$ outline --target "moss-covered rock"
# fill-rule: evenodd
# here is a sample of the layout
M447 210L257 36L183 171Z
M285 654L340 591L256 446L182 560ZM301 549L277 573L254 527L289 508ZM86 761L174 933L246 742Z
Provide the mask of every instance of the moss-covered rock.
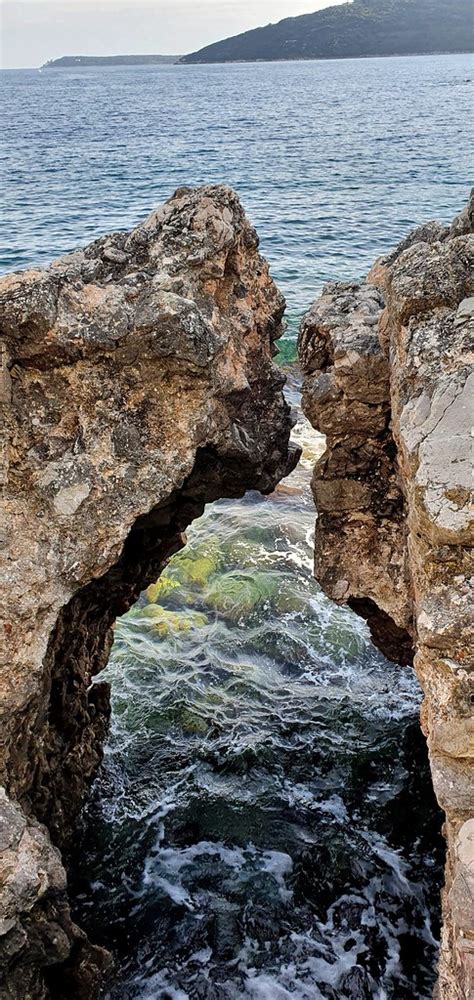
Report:
M256 564L256 557L255 546L253 542L248 540L246 536L238 535L240 536L233 536L223 544L223 552L226 564L230 568L231 566L245 569Z
M258 607L272 600L277 592L278 586L278 579L274 574L266 573L252 573L235 571L224 574L214 581L206 593L206 602L217 611L235 620L243 614L252 612Z
M338 653L341 651L352 657L356 657L360 655L364 647L364 642L361 636L348 624L337 621L333 621L324 631L324 640L333 646Z
M189 706L179 706L174 717L174 723L180 726L183 731L192 734L205 734L208 730L210 726L210 722L194 711Z
M192 548L187 548L172 559L166 574L167 578L171 578L183 584L204 587L208 582L211 576L217 572L223 563L223 554L218 543L212 540Z
M149 620L149 627L163 637L165 637L173 633L189 632L191 629L203 627L208 623L208 619L206 615L199 612L190 611L190 612L171 611L155 604L150 604L141 609L141 617Z
M307 611L310 594L299 589L295 580L290 580L283 577L273 602L275 610L282 614L289 614Z
M159 601L165 599L172 594L172 592L180 586L180 582L164 572L157 582L150 585L145 592L145 596L150 604L158 604Z

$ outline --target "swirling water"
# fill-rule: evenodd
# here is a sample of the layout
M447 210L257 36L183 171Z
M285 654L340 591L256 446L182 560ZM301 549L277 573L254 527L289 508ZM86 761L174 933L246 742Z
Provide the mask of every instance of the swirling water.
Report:
M412 672L391 665L371 647L365 626L346 610L332 606L311 577L313 511L309 488L310 469L322 443L301 417L296 431L305 448L299 470L271 496L215 503L190 530L187 548L173 559L162 580L119 623L107 675L113 686L113 722L103 765L86 812L71 885L77 914L92 936L113 949L118 967L109 997L219 1000L303 998L428 998L434 982L440 872L439 818L430 788L425 751L418 724L420 694ZM44 262L113 228L130 228L178 185L223 181L237 188L262 238L262 247L288 300L288 329L281 358L291 357L298 318L328 278L357 278L413 225L432 217L448 221L466 201L470 163L466 134L472 96L472 62L467 55L423 58L226 66L1 73L7 140L1 151L4 203L1 269L8 270ZM298 403L298 374L290 368L289 397Z
M364 624L326 599L312 578L313 511L309 488L311 469L324 444L301 417L295 433L304 446L304 458L296 472L267 499L251 493L241 502L225 500L211 506L190 531L188 544L118 626L107 675L114 689L114 721L104 766L86 814L81 871L76 873L75 896L81 922L120 957L119 977L109 997L238 1000L392 997L401 1000L430 996L436 951L439 874L439 818L432 800L423 743L418 724L419 693L413 673L390 664L372 648Z

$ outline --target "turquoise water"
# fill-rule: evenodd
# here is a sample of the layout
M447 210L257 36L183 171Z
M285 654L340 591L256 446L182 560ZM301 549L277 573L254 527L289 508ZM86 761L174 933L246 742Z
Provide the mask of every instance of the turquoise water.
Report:
M412 671L395 667L373 649L363 623L325 599L311 575L314 510L309 489L311 468L323 445L301 416L295 432L304 446L304 461L273 497L218 502L190 529L187 548L172 561L159 588L148 592L118 625L107 675L113 686L113 720L102 769L85 813L71 887L76 913L91 935L115 951L117 973L107 996L145 1000L320 1000L406 1000L430 998L435 974L441 868L440 818L431 793L425 749L418 723L420 693ZM4 198L0 266L3 271L45 262L109 230L130 228L179 185L223 181L235 186L260 233L263 250L288 301L288 327L280 360L292 356L299 317L327 279L358 277L415 224L433 217L448 222L468 198L470 156L466 137L472 98L472 61L468 55L343 62L0 73L7 130L1 161ZM290 366L288 395L298 405L298 372Z

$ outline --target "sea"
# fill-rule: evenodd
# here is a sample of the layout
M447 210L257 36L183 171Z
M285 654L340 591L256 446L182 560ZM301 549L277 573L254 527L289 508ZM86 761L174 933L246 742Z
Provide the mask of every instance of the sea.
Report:
M472 110L474 65L467 54L402 58L223 65L1 71L3 134L0 162L3 199L0 248L1 272L41 265L108 232L132 228L179 186L223 182L235 188L260 236L262 250L287 300L286 328L277 362L287 371L287 395L299 414L294 433L304 452L299 468L267 499L251 492L242 499L214 502L189 529L187 547L173 558L163 575L116 624L113 651L104 675L112 687L112 721L103 763L84 811L70 867L70 890L74 914L93 940L112 950L116 965L103 997L114 1000L429 1000L434 986L438 951L443 850L440 813L433 798L425 746L418 722L421 694L412 670L389 663L372 645L364 622L327 600L312 575L315 512L310 490L311 471L325 444L299 410L300 375L294 355L299 319L329 279L356 280L415 225L434 218L448 223L467 201L472 163L468 124Z

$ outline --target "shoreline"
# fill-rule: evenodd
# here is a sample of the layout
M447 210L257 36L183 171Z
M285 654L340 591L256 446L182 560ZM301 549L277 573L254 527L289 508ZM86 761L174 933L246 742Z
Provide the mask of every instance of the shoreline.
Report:
M80 63L63 64L46 63L39 66L0 67L0 72L11 72L51 70L88 69L144 68L157 68L181 66L251 65L258 64L280 64L322 62L343 62L376 59L394 59L445 56L474 55L474 48L453 51L449 50L428 52L398 53L343 56L324 56L308 58L304 57L287 59L250 59L183 62L181 58L174 62L148 62L112 63L104 60L111 60L117 57L103 57L104 63L78 64Z
M307 57L272 59L249 59L209 61L179 62L173 65L226 65L230 64L236 65L280 63L321 62L342 62L368 59L414 58L449 55L474 55L474 48L463 50L448 50L428 52L398 53L389 53L343 56L329 56Z

